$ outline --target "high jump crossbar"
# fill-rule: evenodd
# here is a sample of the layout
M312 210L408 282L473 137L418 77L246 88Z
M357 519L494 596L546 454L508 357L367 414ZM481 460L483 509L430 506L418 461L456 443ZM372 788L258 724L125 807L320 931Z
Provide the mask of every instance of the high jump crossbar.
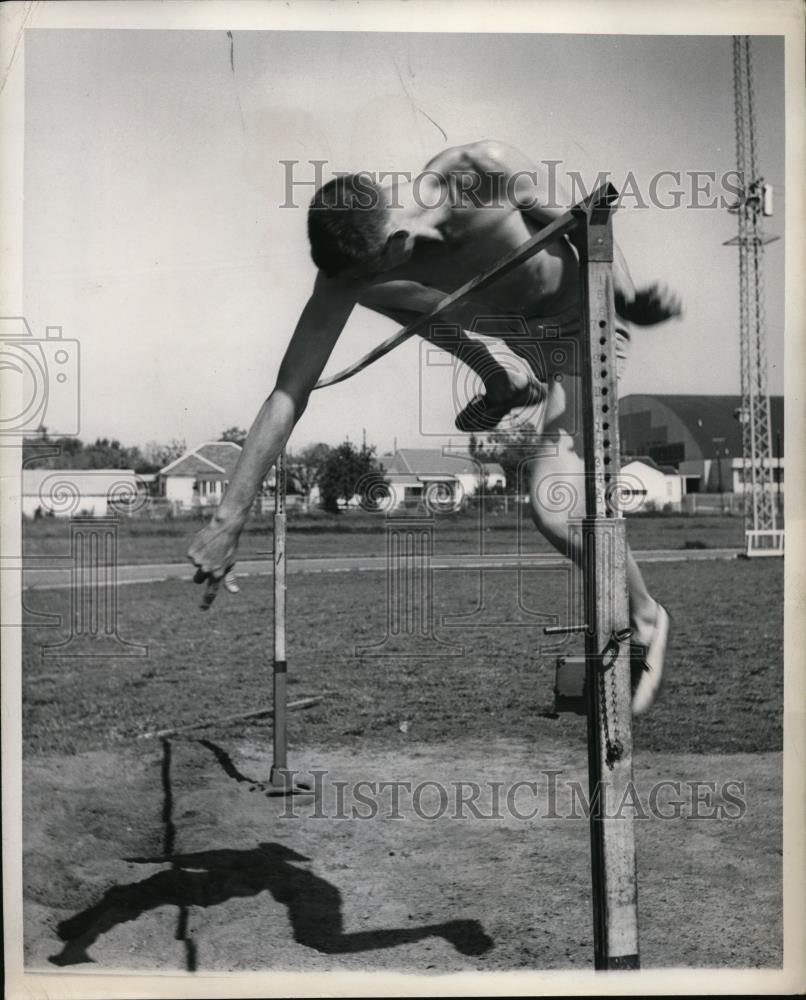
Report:
M468 296L487 287L526 261L548 245L578 227L578 213L592 211L594 207L604 203L612 203L617 193L610 183L598 187L593 193L542 229L521 245L499 259L495 264L448 295L430 312L422 315L393 334L344 370L322 378L315 384L314 389L329 387L349 379L415 335L419 334L428 338L428 331L432 323L441 318L444 313Z

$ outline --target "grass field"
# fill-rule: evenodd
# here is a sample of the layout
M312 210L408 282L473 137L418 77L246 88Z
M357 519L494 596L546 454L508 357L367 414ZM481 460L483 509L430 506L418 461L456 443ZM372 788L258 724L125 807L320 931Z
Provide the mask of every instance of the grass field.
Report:
M589 825L581 818L524 820L509 813L491 822L427 821L405 806L402 818L340 819L333 814L334 788L390 780L451 788L457 780L506 785L559 774L562 790L586 784L585 722L578 716L553 713L554 659L579 644L541 650L543 622L565 617L567 576L560 568L525 572L519 594L511 571L440 570L434 582L435 635L445 644L409 657L356 655L356 646L382 643L388 628L385 572L296 573L289 577L289 698L322 695L319 705L290 715L289 764L327 775L316 802L283 819L283 801L262 795L271 759L271 720L211 725L174 740L137 739L144 733L271 705L271 585L269 577L245 578L239 596L223 594L208 614L198 611L199 589L184 580L118 587L120 637L149 647L145 657L42 656L42 645L67 639L71 611L69 590L29 593L28 607L62 616L62 627L25 629L23 666L25 950L28 968L170 970L401 970L426 972L590 968L592 952ZM665 690L651 712L634 725L634 775L639 800L647 804L658 785L722 789L738 780L748 803L738 821L693 822L690 802L676 821L635 821L642 967L775 967L781 964L782 820L781 805L783 565L779 560L647 563L646 580L674 616ZM351 539L328 537L335 548Z
M352 511L338 516L321 513L289 515L289 556L382 555L385 551L386 515ZM435 520L435 542L437 554L478 553L481 547L488 552L546 552L550 548L534 528L524 507L520 511L487 515L482 525L477 513L437 516ZM648 516L632 516L627 519L629 542L636 549L665 549L743 547L743 519L729 516ZM190 541L204 521L190 519L161 521L122 517L118 533L118 556L120 564L183 562ZM23 521L23 551L26 556L69 555L69 525L66 518ZM241 537L239 555L246 557L269 552L272 544L272 522L270 516L251 519Z
M440 571L435 574L435 619L439 638L449 643L409 658L356 655L356 646L377 643L386 636L386 576L381 572L293 575L288 592L288 650L292 698L325 694L322 704L293 716L291 730L294 741L356 745L448 741L461 737L490 737L504 730L511 737L533 738L539 724L580 737L583 722L572 715L550 720L556 652L579 651L578 640L540 654L543 624L556 614L564 622L567 602L565 571L544 569L524 573L519 610L511 571L484 571L485 612L449 628L439 625L443 616L468 615L479 606L482 571ZM198 588L183 581L119 587L119 632L124 639L148 645L147 658L42 658L40 643L56 643L66 635L58 628L27 630L24 655L25 745L31 752L76 752L107 747L145 732L251 709L270 701L271 584L267 578L249 578L238 596L222 594L210 614L198 611ZM638 746L676 751L731 752L781 749L783 566L778 560L648 564L644 570L650 588L670 608L673 624L666 691L656 710L635 725ZM29 597L29 607L69 618L69 592L45 590ZM265 721L251 728L267 731Z

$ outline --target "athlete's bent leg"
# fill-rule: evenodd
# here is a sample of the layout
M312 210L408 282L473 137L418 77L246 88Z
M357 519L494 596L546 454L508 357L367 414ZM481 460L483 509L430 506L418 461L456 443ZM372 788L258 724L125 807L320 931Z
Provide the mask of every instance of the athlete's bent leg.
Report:
M484 389L484 395L477 397L457 416L456 425L460 431L466 432L492 430L513 408L536 404L542 400L545 391L543 385L535 379L530 379L523 371L513 370L504 366L483 341L468 335L458 324L449 336L433 341L425 334L420 335L438 347L445 350L471 369L479 377ZM414 310L392 308L372 304L373 310L394 320L404 326L420 315Z
M581 413L577 398L581 380L567 377L562 383L552 382L546 404L539 453L530 463L530 512L537 528L555 549L581 566L583 553L569 527L569 521L582 519L585 515L584 463L582 441ZM637 563L628 547L627 558L627 578L631 622L634 643L649 646L657 619L657 603L650 595Z

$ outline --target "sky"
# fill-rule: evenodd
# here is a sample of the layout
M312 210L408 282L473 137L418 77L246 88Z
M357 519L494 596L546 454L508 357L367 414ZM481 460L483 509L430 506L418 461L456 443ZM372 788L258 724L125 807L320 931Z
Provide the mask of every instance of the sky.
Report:
M280 359L315 280L304 224L311 186L299 186L296 207L284 207L288 177L282 160L299 160L295 180L312 180L311 160L327 160L324 170L418 170L442 148L486 137L510 142L535 160L562 160L559 170L579 171L589 184L604 170L619 188L631 171L643 192L661 170L725 172L736 168L730 37L421 34L181 31L35 29L26 32L24 306L35 337L57 324L81 349L81 438L115 437L130 445L183 438L190 446L216 437L230 425L248 427L274 383ZM739 393L737 250L721 244L736 234L736 218L720 208L639 209L626 197L614 228L638 286L659 279L678 291L687 307L683 319L636 333L621 393ZM452 429L451 369L435 368L417 337L347 383L316 393L292 437L292 449L316 441L368 440L384 453L394 446L424 447L463 441ZM785 200L783 40L767 36L753 41L760 169L776 187L776 216L766 221L770 235L782 235ZM783 242L781 238L766 249L766 302L770 392L783 392ZM342 368L395 330L393 322L357 308L326 369Z

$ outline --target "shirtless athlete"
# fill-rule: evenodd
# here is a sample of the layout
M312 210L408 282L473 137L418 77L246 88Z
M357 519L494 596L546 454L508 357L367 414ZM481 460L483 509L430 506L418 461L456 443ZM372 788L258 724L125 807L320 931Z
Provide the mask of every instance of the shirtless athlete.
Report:
M309 397L354 307L359 304L404 324L433 309L448 295L566 211L549 200L545 174L516 150L500 142L484 141L444 151L429 163L416 185L376 185L365 174L338 178L316 192L309 211L308 230L317 277L280 367L275 388L262 406L250 430L227 492L210 523L196 535L187 554L197 568L195 582L207 584L203 606L210 606L223 579L235 563L238 538L260 486L308 404ZM484 390L456 417L459 430L487 430L515 408L539 404L538 429L552 445L530 462L530 507L537 528L556 549L579 560L581 553L569 551L569 519L584 515L584 490L577 489L575 508L557 513L538 501L539 484L550 477L578 486L584 473L579 370L555 370L549 357L536 366L520 325L503 320L499 338L515 353L532 360L523 374L501 364L483 343L463 333L439 343L480 376ZM564 339L581 334L578 261L572 243L562 236L469 301L464 300L440 320L467 331L476 316L523 316L530 331L558 326ZM637 715L650 707L661 682L669 615L650 595L631 553L627 559L630 614L638 665L632 708ZM620 356L629 340L627 324L654 325L681 314L678 300L654 286L637 292L617 248L613 268Z

